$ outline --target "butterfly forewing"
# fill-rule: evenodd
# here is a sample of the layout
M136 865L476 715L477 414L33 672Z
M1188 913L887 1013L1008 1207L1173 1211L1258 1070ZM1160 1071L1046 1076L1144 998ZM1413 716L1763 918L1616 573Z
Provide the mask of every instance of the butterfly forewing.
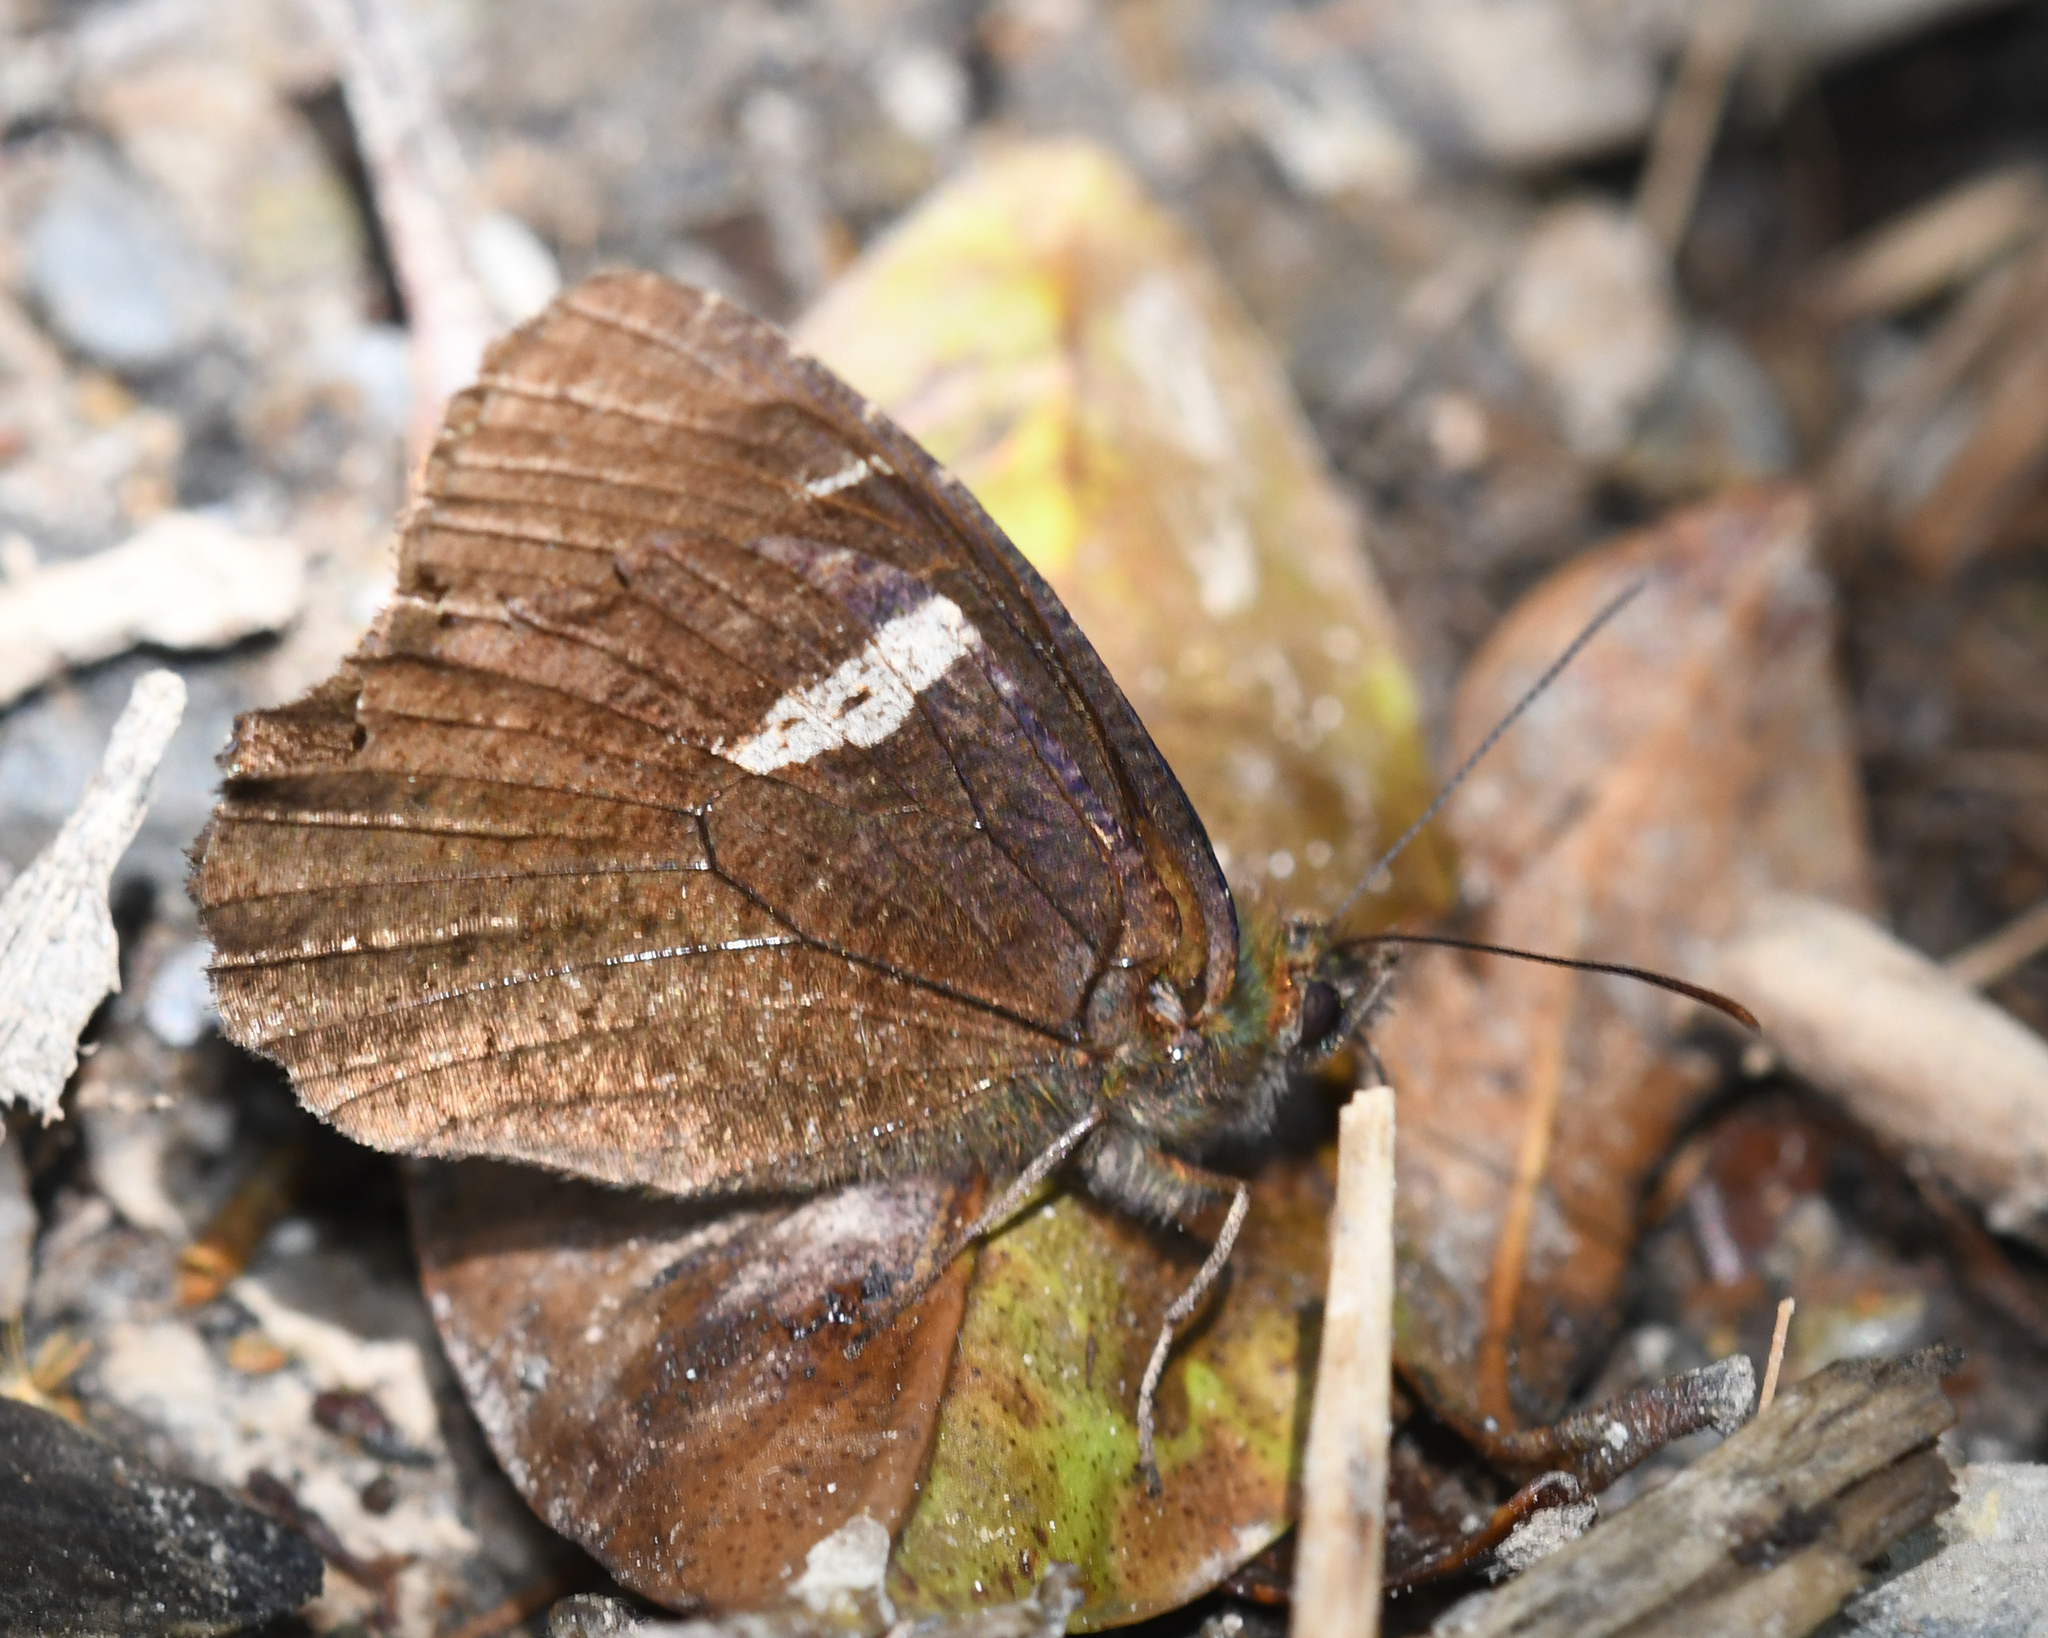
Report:
M390 1149L500 1155L673 1190L814 1183L919 1164L964 1145L1019 1150L1068 1117L1084 1080L1092 991L1112 966L1164 975L1197 1012L1228 988L1236 943L1229 902L1198 822L1124 700L1050 594L977 506L875 410L736 308L654 278L612 275L581 287L494 351L479 385L453 405L402 540L399 597L337 679L295 705L242 720L195 877L229 1033L286 1063L307 1103L362 1139Z

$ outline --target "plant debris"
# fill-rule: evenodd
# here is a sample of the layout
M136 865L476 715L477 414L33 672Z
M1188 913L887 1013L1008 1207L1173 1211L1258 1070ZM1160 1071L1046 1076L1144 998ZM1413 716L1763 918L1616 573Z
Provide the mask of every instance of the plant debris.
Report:
M1772 1046L1799 1077L1833 1095L1867 1127L1924 1162L1981 1210L1991 1230L2048 1246L2048 1043L1883 930L1838 906L1786 895L1761 900L1717 954L1717 982L1758 998Z
M1568 670L1450 805L1474 937L1558 956L1593 956L1681 974L1698 971L1700 944L1724 931L1748 894L1769 883L1861 903L1870 892L1844 711L1828 670L1828 593L1811 555L1810 512L1796 495L1741 495L1580 559L1524 602L1469 668L1457 710L1461 744L1474 744L1596 609L1639 578L1646 588L1636 605ZM1402 997L1376 1042L1404 1099L1396 1228L1403 1245L1397 1339L1403 1370L1436 1412L1470 1437L1552 1419L1609 1335L1633 1237L1640 1183L1718 1076L1716 1061L1688 1034L1694 1010L1634 986L1546 967L1427 949L1404 964Z
M1299 1638L1368 1638L1378 1631L1382 1581L1392 1374L1394 1092L1382 1086L1361 1089L1340 1116L1337 1191L1331 1214L1331 1261L1316 1368L1317 1389L1302 1464L1303 1499L1295 1561L1292 1626Z
M889 1297L928 1270L932 1253L973 1216L978 1190L936 1179L835 1191L800 1206L741 1211L623 1194L480 1162L421 1168L411 1189L423 1280L447 1351L498 1457L540 1515L591 1550L627 1586L673 1607L742 1610L769 1603L794 1583L816 1545L863 1520L887 1542L911 1506L926 1459L971 1265L959 1260L900 1318Z
M1953 1354L1934 1349L1903 1361L1841 1362L1786 1389L1770 1409L1668 1484L1617 1513L1592 1534L1552 1554L1511 1584L1458 1605L1431 1628L1442 1638L1479 1638L1512 1632L1532 1638L1773 1630L1794 1638L1824 1622L1866 1578L1862 1567L1955 1503L1949 1468L1932 1443L1955 1419L1939 1381L1961 1361Z
M130 541L90 557L9 575L0 590L0 707L69 667L87 665L144 643L171 649L222 648L257 633L280 630L299 613L305 591L302 553L288 541L247 537L202 514L169 513L155 519Z
M46 1123L59 1117L63 1087L78 1063L77 1038L104 996L120 987L117 935L106 902L114 869L140 825L156 766L183 713L187 689L177 674L157 670L140 679L114 730L103 761L78 807L48 848L0 895L0 1093L23 1104Z

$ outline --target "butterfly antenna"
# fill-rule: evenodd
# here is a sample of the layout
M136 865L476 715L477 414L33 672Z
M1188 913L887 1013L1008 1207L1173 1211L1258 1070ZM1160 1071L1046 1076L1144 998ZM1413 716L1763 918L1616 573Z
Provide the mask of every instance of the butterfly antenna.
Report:
M1755 1033L1763 1032L1759 1020L1743 1005L1722 993L1665 974L1621 964L1563 957L1442 935L1397 933L1382 933L1343 940L1340 947L1348 949L1381 944L1408 944L1431 945L1489 954L1575 970L1628 978L1675 993L1716 1009Z
M1549 687L1589 642L1645 588L1647 580L1638 579L1603 607L1489 732L1450 777L1424 811L1371 866L1330 917L1330 925L1336 925L1426 827L1484 757Z

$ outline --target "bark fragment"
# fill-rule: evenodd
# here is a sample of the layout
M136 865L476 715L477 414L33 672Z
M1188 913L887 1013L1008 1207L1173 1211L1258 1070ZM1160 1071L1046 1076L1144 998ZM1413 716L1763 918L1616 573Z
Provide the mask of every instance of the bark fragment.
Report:
M142 821L153 773L184 710L186 686L174 673L156 670L141 678L114 729L104 761L72 815L49 846L0 896L0 1099L18 1099L46 1122L57 1118L63 1087L78 1063L77 1038L103 997L119 987L118 947L106 900L114 869Z
M1899 1360L1843 1361L1785 1390L1769 1410L1684 1473L1509 1585L1458 1604L1431 1629L1441 1638L1676 1638L1680 1634L1767 1630L1793 1638L1825 1621L1863 1581L1862 1565L1954 1504L1948 1469L1932 1443L1955 1419L1940 1380L1961 1361L1951 1349L1931 1348Z

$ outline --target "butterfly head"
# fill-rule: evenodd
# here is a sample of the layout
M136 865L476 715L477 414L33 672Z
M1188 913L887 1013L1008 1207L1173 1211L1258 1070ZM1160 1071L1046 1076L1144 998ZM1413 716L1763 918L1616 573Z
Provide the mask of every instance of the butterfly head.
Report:
M1392 963L1387 952L1336 939L1327 921L1306 915L1290 917L1281 929L1272 979L1269 1024L1272 1038L1284 1051L1291 1069L1315 1068L1363 1033L1385 994Z

